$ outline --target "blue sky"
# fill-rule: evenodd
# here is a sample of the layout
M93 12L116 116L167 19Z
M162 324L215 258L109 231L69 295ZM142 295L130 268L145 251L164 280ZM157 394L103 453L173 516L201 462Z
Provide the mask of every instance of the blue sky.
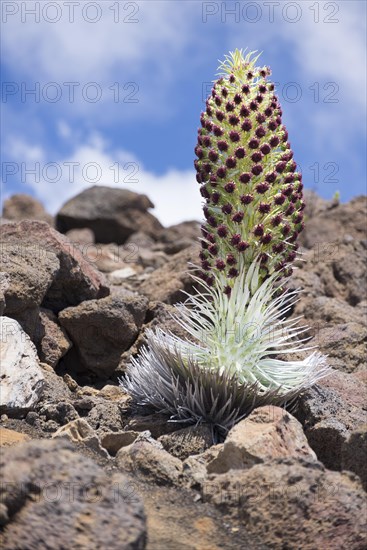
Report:
M196 134L205 93L215 76L219 60L236 47L262 51L261 61L272 69L295 157L303 172L305 185L327 198L339 191L343 201L365 192L365 144L366 117L365 36L366 4L362 1L314 2L310 1L201 2L197 0L128 2L112 0L68 2L64 1L17 2L2 0L2 112L1 141L3 199L16 192L25 192L36 196L53 214L68 199L93 184L110 185L146 193L156 205L155 213L165 225L189 219L201 219L201 200L193 169Z

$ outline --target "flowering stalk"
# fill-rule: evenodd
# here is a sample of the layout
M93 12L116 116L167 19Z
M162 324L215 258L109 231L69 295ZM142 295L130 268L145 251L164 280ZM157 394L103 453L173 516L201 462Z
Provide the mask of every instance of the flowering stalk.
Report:
M201 194L205 200L204 211L206 222L202 225L200 278L192 276L198 283L201 279L201 291L177 306L176 320L188 333L188 341L159 330L147 332L148 346L128 366L126 379L123 384L137 403L158 411L168 412L173 419L209 422L217 428L226 430L255 407L264 404L286 404L329 372L325 357L315 351L305 359L285 361L275 357L280 354L291 356L307 350L297 337L307 329L296 327L297 320L287 320L286 316L297 299L299 291L279 292L279 280L286 282L292 272L291 265L296 256L298 234L303 228L302 176L297 172L286 129L281 122L282 112L272 83L268 82L269 68L256 66L258 57L235 50L220 66L220 74L206 103L206 110L201 116L195 164Z

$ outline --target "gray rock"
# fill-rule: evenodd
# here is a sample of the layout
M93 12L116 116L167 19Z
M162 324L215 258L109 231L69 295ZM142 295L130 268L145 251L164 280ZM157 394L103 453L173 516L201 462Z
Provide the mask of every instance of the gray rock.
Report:
M44 377L38 361L36 350L29 337L22 329L18 322L7 317L0 317L1 328L1 338L0 361L1 367L0 390L0 413L6 413L10 416L15 416L23 414L27 411L35 407L42 393L44 385Z
M106 458L109 456L106 450L101 446L101 441L96 433L86 420L81 418L78 418L61 427L53 434L52 438L61 437L65 437L73 442L79 442L81 443L90 449Z
M113 188L102 186L93 186L70 200L61 208L56 218L56 228L63 233L75 228L90 228L94 233L97 243L112 243L123 244L129 236L138 231L142 231L153 237L162 229L161 223L147 210L154 206L147 196L123 189Z
M121 354L131 346L138 335L141 326L145 318L148 302L146 298L141 296L127 296L123 298L116 296L111 296L103 299L86 301L78 306L64 309L59 315L60 325L64 327L74 344L83 365L86 369L106 378L114 372L119 363Z
M74 451L70 443L59 438L51 441L39 441L18 445L1 453L1 479L7 483L1 483L3 509L2 520L4 526L0 538L0 545L5 550L28 550L46 547L50 550L77 549L86 548L93 550L108 548L112 550L144 550L146 541L146 528L144 511L140 500L127 479L119 473L109 476L91 460Z
M8 274L0 271L0 315L1 317L4 313L5 308L6 304L5 297L5 291L9 288L10 278Z

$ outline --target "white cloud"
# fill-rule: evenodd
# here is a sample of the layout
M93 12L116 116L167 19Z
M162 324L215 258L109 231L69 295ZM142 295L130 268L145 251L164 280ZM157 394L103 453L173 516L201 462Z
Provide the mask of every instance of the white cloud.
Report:
M22 181L43 203L49 212L54 213L69 199L92 185L103 185L127 189L147 195L155 205L153 212L164 225L171 225L183 221L202 218L201 198L193 170L182 171L171 169L159 176L145 169L143 164L132 154L123 150L107 151L106 144L99 134L93 134L86 144L78 146L71 156L52 163L45 161L46 155L41 147L29 144L20 138L12 140L12 160L19 164ZM25 164L26 169L36 169L36 175L21 172L21 163Z

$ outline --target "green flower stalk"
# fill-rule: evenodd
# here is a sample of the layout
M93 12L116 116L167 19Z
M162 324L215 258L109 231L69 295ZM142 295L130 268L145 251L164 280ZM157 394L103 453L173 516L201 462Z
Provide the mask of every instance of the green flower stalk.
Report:
M147 332L148 345L130 362L123 385L131 394L135 403L151 410L169 413L172 420L192 422L204 421L225 432L237 421L251 412L255 407L266 404L284 405L291 402L303 391L328 374L330 370L323 355L314 350L304 361L291 357L307 350L299 336L308 328L297 326L298 319L286 319L297 298L300 290L288 291L283 290L292 272L292 263L296 257L298 233L303 229L302 177L296 168L286 129L281 120L282 112L272 83L268 82L269 68L255 66L259 56L237 50L220 65L220 74L206 103L206 110L201 116L195 164L201 194L205 201L200 254L201 270L192 275L200 290L196 295L188 295L186 302L177 306L176 320L187 332L188 338L184 340L161 330ZM279 355L290 356L290 360L279 359Z

